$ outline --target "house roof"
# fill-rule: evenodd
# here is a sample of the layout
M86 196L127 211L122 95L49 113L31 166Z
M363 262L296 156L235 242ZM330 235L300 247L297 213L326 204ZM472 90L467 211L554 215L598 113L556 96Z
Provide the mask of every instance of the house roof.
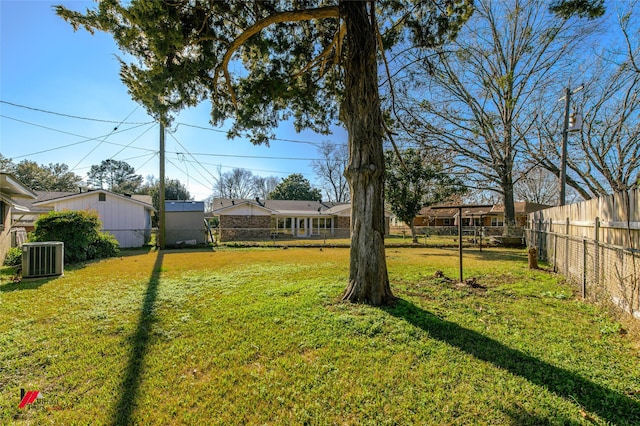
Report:
M10 199L17 198L30 198L32 199L36 197L35 193L27 187L14 176L8 173L0 172L0 195L1 195Z
M236 199L214 198L212 204L212 209L210 212L206 212L210 215L215 215L242 205L249 205L257 207L271 213L276 213L276 211L259 204L255 200L245 199Z
M135 204L139 204L150 210L155 211L154 207L152 205L150 196L127 195L114 193L103 189L99 189L97 190L90 190L86 192L72 193L58 193L50 198L48 198L32 203L33 207L38 207L51 206L59 201L85 197L91 195L98 193L102 193L129 201ZM149 202L143 200L148 200Z
M51 210L51 207L34 206L35 203L45 201L56 198L65 197L63 196L74 194L74 192L67 192L45 191L33 191L37 196L33 199L21 199L18 203L22 208L22 210L34 213L45 213Z
M531 213L548 208L553 207L551 206L542 204L526 202L515 202L514 205L516 213L527 214ZM504 204L498 204L493 206L492 211L498 213L504 213Z
M153 205L153 200L151 195L133 194L132 193L131 198L142 202L146 204Z
M215 216L229 209L243 205L252 205L270 212L270 213L285 216L307 216L311 215L338 216L350 216L351 212L351 203L346 203L315 201L291 200L267 200L245 199L237 199L215 198L212 203L213 210L206 214ZM391 212L385 209L385 217L391 216Z
M214 214L223 212L228 209L242 205L251 205L269 211L274 214L293 215L305 215L322 213L323 214L332 214L327 212L332 208L338 205L346 205L341 203L314 201L288 200L233 199L223 198L215 198L212 203L213 210L210 213Z
M165 212L204 212L204 202L200 201L180 200L165 200Z
M449 218L457 216L458 212L458 208L449 208L433 209L430 207L423 207L418 214L418 216L430 217L435 218Z
M329 209L325 211L325 213L340 216L349 216L350 214L351 209L351 205L349 202L348 204L344 204L336 205Z
M462 207L462 217L481 216L502 216L504 213L504 204L496 204L490 207L478 207L476 206ZM426 216L434 218L448 218L457 217L458 213L458 208L441 208L447 205L437 205L438 208L427 207L423 207L418 215L419 216ZM516 214L527 214L547 208L551 207L549 206L535 203L523 202L515 202L514 206Z

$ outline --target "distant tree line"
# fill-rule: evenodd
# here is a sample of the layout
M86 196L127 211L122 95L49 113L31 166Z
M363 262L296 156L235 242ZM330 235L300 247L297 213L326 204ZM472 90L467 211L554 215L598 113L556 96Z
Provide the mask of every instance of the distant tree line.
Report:
M37 191L77 191L82 182L82 178L69 170L68 165L60 163L54 163L40 165L34 161L24 160L16 164L11 159L7 158L0 154L0 170L12 174L26 186L32 190Z
M213 193L209 201L213 198L246 199L258 198L263 200L267 199L290 200L322 200L322 195L320 190L313 187L309 180L305 178L302 174L294 173L283 179L273 176L266 177L255 175L250 171L242 168L236 168L224 173L223 173L219 167Z
M10 159L0 155L0 170L12 174L22 183L33 191L44 191L77 192L83 189L104 189L116 193L128 194L151 195L154 209L159 210L159 181L152 175L145 179L140 175L135 173L135 169L126 162L112 159L103 160L99 165L92 165L88 173L86 182L78 175L70 171L68 165L61 163L53 163L46 165L41 165L33 161L24 160L16 164ZM165 178L165 200L188 200L192 199L187 187L177 179Z

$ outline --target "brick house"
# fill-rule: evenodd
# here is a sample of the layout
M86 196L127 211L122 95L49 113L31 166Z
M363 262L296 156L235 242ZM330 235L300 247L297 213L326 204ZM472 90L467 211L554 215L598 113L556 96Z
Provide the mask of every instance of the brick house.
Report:
M217 219L221 241L252 239L265 239L285 237L298 238L329 237L350 237L350 221L351 205L347 203L340 203L317 201L281 200L238 199L215 198L205 216ZM387 232L389 222L387 217Z
M500 227L504 226L504 205L500 204L496 204L490 207L471 207L462 209L462 226ZM433 209L425 206L414 220L414 226L423 227L453 227L458 225L458 208L442 209ZM514 202L516 217L516 225L523 227L526 225L528 214L537 211L551 207L549 206L535 203L525 202Z

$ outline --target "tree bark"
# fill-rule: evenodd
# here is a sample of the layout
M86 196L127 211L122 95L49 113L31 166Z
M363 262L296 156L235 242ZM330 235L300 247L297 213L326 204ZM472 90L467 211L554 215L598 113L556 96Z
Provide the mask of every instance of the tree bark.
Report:
M359 2L341 1L340 12L347 28L345 64L345 91L340 113L348 133L349 163L345 172L352 193L351 223L350 277L348 285L342 296L342 300L373 305L384 305L395 299L390 288L386 264L384 244L384 185L383 124L379 98L376 56L376 32L372 3L371 15L367 9L371 2Z
M511 173L506 173L502 178L502 183L504 206L504 214L505 216L503 234L505 236L513 236L516 226L515 203L514 196L513 181Z
M412 243L417 244L418 242L418 238L416 232L415 226L413 222L413 220L412 219L409 223L409 225L411 232L412 239Z

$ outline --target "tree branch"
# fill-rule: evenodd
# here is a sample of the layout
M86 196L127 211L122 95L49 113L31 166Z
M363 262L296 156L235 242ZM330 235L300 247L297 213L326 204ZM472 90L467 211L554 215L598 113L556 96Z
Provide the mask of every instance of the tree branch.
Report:
M290 11L283 12L272 15L257 22L248 28L237 37L230 45L226 52L220 65L216 70L214 76L214 82L217 82L221 70L226 81L232 102L237 110L237 100L231 82L231 78L228 69L228 65L235 51L247 41L251 37L270 25L285 22L294 22L328 18L339 18L339 6L327 6L322 8L304 10Z
M322 53L315 58L308 64L298 72L292 76L292 80L303 74L316 65L322 60L323 65L322 67L324 70L324 64L326 59L329 55L331 51L335 48L336 52L335 56L336 58L336 63L339 56L343 40L346 33L346 25L342 24L337 32L334 37L331 43L324 49ZM321 70L321 76L323 73Z

